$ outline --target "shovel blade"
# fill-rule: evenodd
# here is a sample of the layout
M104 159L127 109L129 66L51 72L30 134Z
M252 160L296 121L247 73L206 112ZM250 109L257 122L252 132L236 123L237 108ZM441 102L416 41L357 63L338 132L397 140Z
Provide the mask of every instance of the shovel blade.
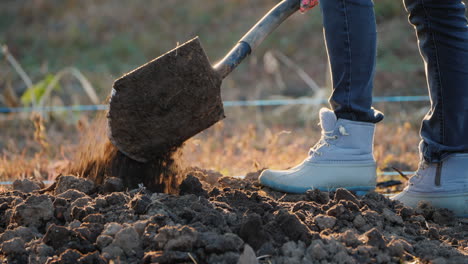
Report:
M197 37L154 60L138 68L115 81L113 88L108 115L109 138L118 149L132 159L142 162L148 162L182 145L186 140L211 126L225 117L220 91L222 80L212 67Z

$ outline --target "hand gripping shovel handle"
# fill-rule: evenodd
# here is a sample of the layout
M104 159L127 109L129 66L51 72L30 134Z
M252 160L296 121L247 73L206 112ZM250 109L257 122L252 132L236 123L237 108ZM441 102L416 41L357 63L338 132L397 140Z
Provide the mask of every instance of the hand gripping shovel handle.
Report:
M265 38L285 20L294 13L300 9L300 0L283 0L266 14L256 25L251 28L249 32L245 34L235 47L219 62L214 67L215 71L224 79L228 75L254 50L262 43Z

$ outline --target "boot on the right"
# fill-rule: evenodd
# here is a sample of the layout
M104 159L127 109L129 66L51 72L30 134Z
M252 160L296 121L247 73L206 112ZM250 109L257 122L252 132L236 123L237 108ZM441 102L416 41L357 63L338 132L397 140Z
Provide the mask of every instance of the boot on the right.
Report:
M468 217L468 153L458 153L450 156L439 163L429 163L423 160L420 163L418 170L415 175L411 177L406 188L399 194L390 198L397 200L410 207L416 207L420 201L426 201L431 203L434 207L441 208L446 208L454 212L457 217Z

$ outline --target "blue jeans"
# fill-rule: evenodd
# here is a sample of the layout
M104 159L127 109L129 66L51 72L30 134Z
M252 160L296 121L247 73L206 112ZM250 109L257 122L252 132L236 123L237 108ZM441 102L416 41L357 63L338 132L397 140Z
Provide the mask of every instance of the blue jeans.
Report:
M404 0L410 23L414 25L419 42L420 51L425 63L428 86L431 103L430 110L422 122L421 135L423 140L422 153L425 160L429 162L438 162L453 153L468 152L468 28L465 13L465 6L461 0ZM372 99L373 79L375 71L376 51L376 26L372 0L321 0L321 6L323 15L324 31L331 68L333 85L333 92L330 100L330 104L338 118L376 123L383 119L383 114L372 107Z

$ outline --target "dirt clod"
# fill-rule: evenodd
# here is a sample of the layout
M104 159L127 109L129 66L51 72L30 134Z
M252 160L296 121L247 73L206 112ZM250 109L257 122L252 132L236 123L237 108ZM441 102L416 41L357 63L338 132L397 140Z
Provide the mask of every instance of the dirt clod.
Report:
M264 244L271 240L271 238L266 231L260 215L253 213L248 216L244 219L240 228L239 235L247 244L251 245L254 249L258 249Z
M114 236L123 228L122 225L121 225L117 223L110 223L106 224L104 229L102 233L103 235L112 236L112 237Z
M112 243L113 239L111 236L105 235L101 235L97 237L96 243L97 247L101 250L106 247Z
M386 244L386 242L383 237L381 233L378 229L374 228L372 228L372 229L365 233L364 235L364 239L366 243L367 244L381 249L385 248Z
M313 201L321 204L325 204L328 203L329 199L329 195L328 194L315 189L316 190L313 190L307 191L306 196L310 201Z
M4 233L0 234L0 243L2 243L14 238L21 238L23 241L28 242L40 234L36 233L30 228L19 226L14 229L10 230L6 230Z
M26 253L25 246L25 242L20 238L17 237L2 243L0 250L3 252L8 256L14 256L24 254Z
M354 194L347 190L342 188L340 188L336 190L334 198L335 201L339 201L343 200L346 201L350 201L354 203L359 206L360 206L360 203Z
M133 256L137 255L141 253L142 255L141 248L141 241L140 237L136 231L134 227L130 226L123 229L118 232L115 236L115 238L112 244L114 244L123 250L124 253L128 256Z
M244 250L240 256L238 262L236 263L249 264L258 264L258 261L254 250L247 244L244 246Z
M122 180L122 179L115 177L107 177L102 185L102 191L105 193L120 192L124 190L124 186Z
M86 194L89 194L94 190L95 186L93 181L82 178L80 178L73 176L62 176L58 177L57 185L55 189L55 195L57 195L63 193L68 190L76 190L82 192Z
M49 196L45 195L40 195L38 196L34 195L29 197L23 202L19 204L15 207L13 211L12 222L29 227L33 227L38 228L42 227L47 221L53 218L54 214L54 209L53 204Z
M200 181L195 177L189 174L182 182L179 187L180 191L180 195L191 194L198 195L196 196L208 197L208 193L204 190Z
M30 193L36 190L39 190L45 187L44 183L41 181L32 180L28 179L24 179L20 180L15 180L12 185L13 189L19 191L26 193Z
M315 217L315 222L317 225L321 230L330 229L334 227L336 223L336 218L332 216L320 215L319 215Z
M99 251L94 251L96 252L89 253L85 255L84 255L80 258L79 258L77 263L80 264L106 264L106 260L101 256Z

